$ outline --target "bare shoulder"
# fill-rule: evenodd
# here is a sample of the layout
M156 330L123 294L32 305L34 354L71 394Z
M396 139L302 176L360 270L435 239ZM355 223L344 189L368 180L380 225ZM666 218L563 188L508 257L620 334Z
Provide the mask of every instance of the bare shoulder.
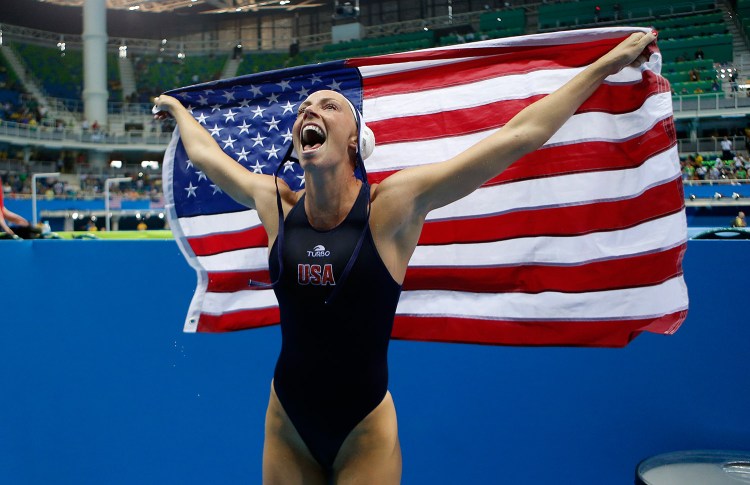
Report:
M281 200L284 218L301 197L304 191L295 191L291 189L283 179L274 180L274 176L264 176L261 178L256 179L256 184L253 190L254 196L254 206L265 229L270 241L274 240L278 231L278 210L276 194L278 185L278 190Z

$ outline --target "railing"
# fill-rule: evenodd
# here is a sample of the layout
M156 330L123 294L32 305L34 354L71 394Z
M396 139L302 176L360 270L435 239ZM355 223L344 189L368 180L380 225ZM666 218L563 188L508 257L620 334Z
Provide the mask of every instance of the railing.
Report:
M703 111L726 109L731 109L750 108L750 97L745 89L734 92L734 95L730 96L723 92L694 94L672 95L674 113L693 111L697 114Z
M678 139L678 152L682 154L701 153L720 153L722 150L720 144L723 138L712 137L708 138L698 138L693 140L689 139ZM732 143L732 151L743 150L743 151L748 149L747 140L745 136L733 136L728 138Z
M3 121L0 125L0 136L6 136L25 140L29 142L34 141L52 141L69 142L85 144L118 145L152 145L156 148L165 148L171 139L171 133L164 133L135 130L122 133L114 133L94 132L44 126L34 126Z
M107 102L107 114L114 114L137 115L137 116L150 115L152 104L144 103ZM52 98L48 98L50 107L59 111L66 111L78 114L82 113L84 109L84 104L82 100L78 99Z

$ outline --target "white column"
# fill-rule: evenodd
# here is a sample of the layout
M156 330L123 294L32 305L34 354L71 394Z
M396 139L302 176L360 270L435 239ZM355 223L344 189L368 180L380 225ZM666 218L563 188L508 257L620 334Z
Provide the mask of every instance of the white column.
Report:
M108 99L107 80L107 55L106 48L107 44L106 21L106 0L85 0L83 7L83 33L82 37L84 46L84 87L83 91L84 115L91 125L96 121L103 127L107 127L107 103Z

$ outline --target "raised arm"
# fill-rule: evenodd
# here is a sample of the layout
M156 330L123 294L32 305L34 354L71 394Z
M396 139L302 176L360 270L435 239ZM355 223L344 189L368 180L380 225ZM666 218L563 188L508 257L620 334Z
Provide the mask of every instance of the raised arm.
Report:
M503 128L451 159L440 163L406 169L386 179L378 189L384 193L393 190L396 194L412 194L412 205L410 214L406 216L419 225L429 211L446 205L467 195L489 180L498 175L517 159L539 148L557 132L560 128L593 93L607 76L614 74L629 65L640 65L646 58L641 56L644 51L656 38L656 33L635 33L588 67L556 91L527 107L510 120ZM403 198L398 211L403 214ZM403 219L401 223L410 223Z
M197 167L212 181L231 197L240 203L252 208L258 208L256 198L272 192L274 187L272 177L260 174L256 174L246 169L225 153L207 130L203 128L177 99L167 95L161 95L155 99L156 108L161 111L155 115L157 119L163 118L168 114L173 116L179 128L182 141L191 162Z

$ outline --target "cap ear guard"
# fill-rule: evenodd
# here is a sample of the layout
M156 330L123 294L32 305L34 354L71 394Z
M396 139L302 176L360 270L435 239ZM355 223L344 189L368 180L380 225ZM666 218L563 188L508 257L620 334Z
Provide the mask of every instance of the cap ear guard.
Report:
M354 115L358 130L358 155L364 160L368 158L373 153L375 146L375 136L371 129L367 127L361 114L347 98L345 98L349 105Z

